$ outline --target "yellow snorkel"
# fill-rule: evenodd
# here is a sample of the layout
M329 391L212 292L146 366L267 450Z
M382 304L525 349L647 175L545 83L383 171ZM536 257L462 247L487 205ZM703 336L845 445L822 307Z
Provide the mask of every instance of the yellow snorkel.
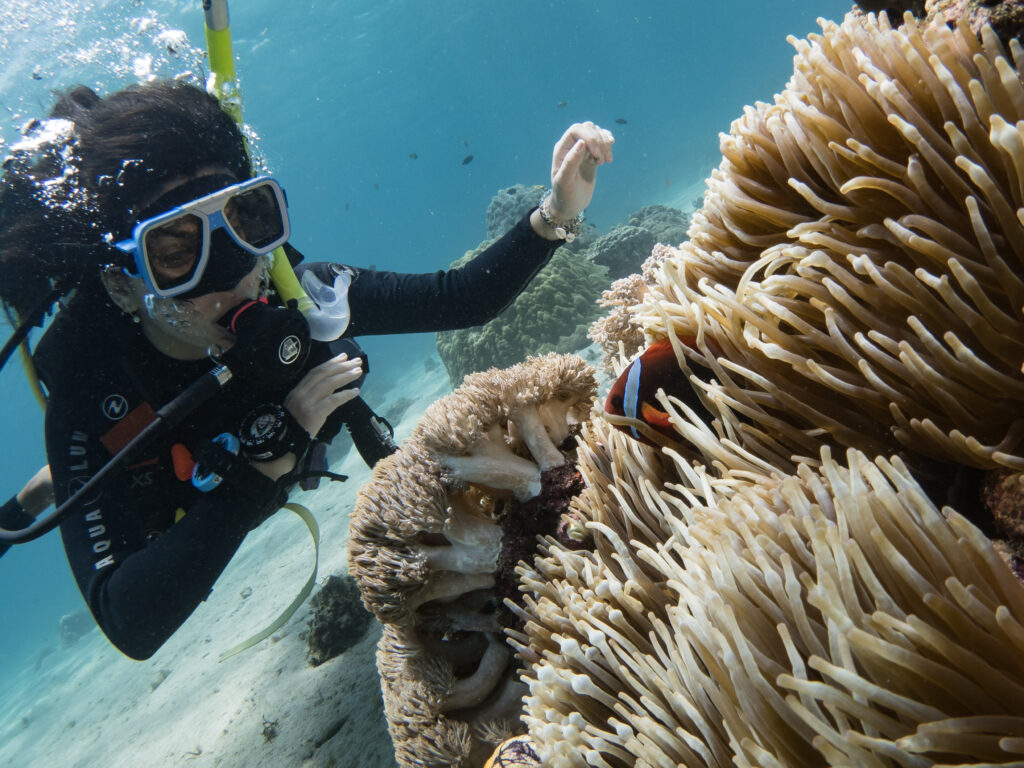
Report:
M218 98L223 109L231 115L241 128L242 124L242 102L236 74L230 29L230 23L227 0L202 0L205 19L205 34L211 74L207 86L208 91ZM317 307L301 286L283 248L279 247L273 251L270 272L271 281L285 303L295 301L300 312L307 315Z
M202 0L205 19L205 33L211 73L207 88L219 101L223 109L231 115L239 126L243 127L241 95L235 71L227 0ZM303 505L288 503L283 506L299 515L308 528L313 540L315 556L313 570L302 589L290 605L265 629L219 655L220 662L258 643L283 626L310 594L316 581L319 550L319 529L311 513ZM296 301L298 310L308 317L318 309L300 284L283 248L273 250L270 271L271 281L284 302Z

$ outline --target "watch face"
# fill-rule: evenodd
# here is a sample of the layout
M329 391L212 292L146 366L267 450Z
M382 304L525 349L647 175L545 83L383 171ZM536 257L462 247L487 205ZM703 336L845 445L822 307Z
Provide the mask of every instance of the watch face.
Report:
M276 414L272 413L264 413L256 417L250 425L248 430L250 439L254 442L259 443L272 434L279 423Z
M244 447L251 449L262 449L269 444L273 444L284 436L284 420L283 411L279 406L271 405L264 405L255 409L245 418L240 426L239 438Z

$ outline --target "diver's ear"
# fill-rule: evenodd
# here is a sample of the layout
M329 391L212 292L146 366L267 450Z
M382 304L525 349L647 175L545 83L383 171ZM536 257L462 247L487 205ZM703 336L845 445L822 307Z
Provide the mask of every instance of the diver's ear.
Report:
M121 268L113 265L109 265L101 270L101 280L112 301L122 310L133 316L141 307L141 300L134 279L125 274Z

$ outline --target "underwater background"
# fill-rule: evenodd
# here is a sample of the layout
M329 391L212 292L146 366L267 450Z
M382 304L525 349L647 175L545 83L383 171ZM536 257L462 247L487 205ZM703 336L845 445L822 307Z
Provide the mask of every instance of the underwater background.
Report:
M661 203L692 211L709 171L719 161L718 136L747 104L781 91L793 68L787 36L814 33L816 16L840 20L852 4L841 0L790 0L699 3L687 0L460 2L449 0L235 1L231 21L246 118L266 165L288 190L294 243L308 258L405 271L441 270L486 237L486 208L497 191L514 184L547 184L552 145L571 122L589 119L615 131L615 163L601 168L588 220L604 233L642 206ZM0 156L7 153L30 118L46 116L55 92L80 82L104 93L153 76L170 77L201 69L202 14L199 0L0 0ZM3 621L0 631L0 681L59 645L59 618L83 607L55 532L0 557ZM15 358L0 375L3 453L0 496L11 496L45 462L41 415ZM376 407L409 364L433 353L433 334L362 341L372 360L364 395Z

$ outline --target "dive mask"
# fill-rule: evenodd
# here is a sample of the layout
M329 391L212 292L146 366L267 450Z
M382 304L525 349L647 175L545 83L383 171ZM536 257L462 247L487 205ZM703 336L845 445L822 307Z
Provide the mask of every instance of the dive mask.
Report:
M142 218L134 227L131 238L116 243L116 248L133 256L137 273L125 272L132 277L141 277L151 293L160 298L170 298L190 292L194 295L229 289L255 267L257 258L284 244L291 234L284 191L273 177L261 176L238 183L233 183L214 192L164 210L157 215ZM210 178L204 177L191 181L172 192L179 201L194 185L203 184L209 189Z

